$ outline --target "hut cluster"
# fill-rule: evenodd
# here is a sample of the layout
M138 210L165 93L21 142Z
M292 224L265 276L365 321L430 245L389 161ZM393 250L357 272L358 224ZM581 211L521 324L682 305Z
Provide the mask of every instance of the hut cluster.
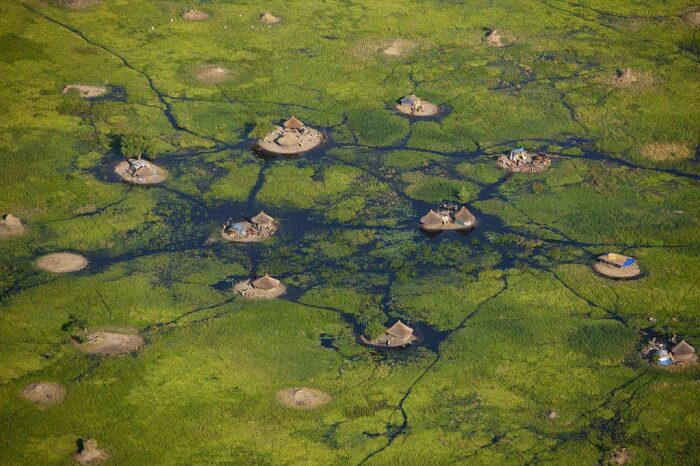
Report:
M541 153L532 154L523 148L511 150L509 154L503 154L499 156L498 161L499 168L513 172L541 172L547 169L551 163L551 159L547 154Z
M167 176L167 172L160 167L144 159L139 158L137 159L129 159L120 163L115 167L115 171L122 180L129 183L143 185L147 185L159 183L165 180Z
M662 339L652 338L642 350L642 355L647 358L654 361L660 366L681 365L696 364L698 360L695 348L693 347L684 340L676 344L675 336L667 342Z
M278 280L266 274L264 276L256 279L248 279L240 282L234 285L234 292L246 299L270 299L275 298L281 295L286 291L286 287Z
M238 242L259 242L271 237L276 233L278 227L276 221L263 211L247 220L236 222L230 219L223 225L222 234L222 238L227 241Z
M301 121L292 115L282 126L277 126L267 135L263 138L258 140L255 148L259 151L265 154L278 155L296 155L312 149L318 146L323 140L323 134L318 130L308 127Z
M475 216L464 206L460 207L454 204L448 203L443 203L437 211L432 209L420 219L421 229L428 232L437 232L445 230L465 231L474 228L476 221Z
M627 279L636 277L641 274L641 269L634 258L622 254L614 253L607 253L598 257L596 261L593 264L593 268L596 272L609 278L622 279Z
M397 103L396 108L401 113L413 116L419 116L423 117L428 116L433 116L439 114L441 109L438 105L425 101L417 96L415 95L409 95L401 98Z

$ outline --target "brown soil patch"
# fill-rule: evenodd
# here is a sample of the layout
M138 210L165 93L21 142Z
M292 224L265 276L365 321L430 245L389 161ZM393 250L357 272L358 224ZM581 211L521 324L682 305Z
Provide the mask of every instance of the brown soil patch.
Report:
M310 150L316 147L322 143L324 138L321 132L312 128L304 127L303 131L293 130L288 130L276 125L275 129L264 138L258 140L254 148L260 152L275 155L297 155Z
M100 96L105 94L108 90L106 87L80 84L71 84L64 87L62 91L65 94L71 92L78 92L81 97L86 98L92 98Z
M273 299L285 293L286 289L285 285L281 282L277 287L270 289L265 289L257 288L252 285L252 279L249 279L236 283L233 287L234 292L246 299Z
M98 3L101 0L58 0L58 6L71 10L80 10L88 8Z
M401 39L397 39L392 42L385 48L382 49L382 53L385 55L395 57L399 57L407 55L415 45L414 43L408 40Z
M649 143L642 148L641 153L644 157L654 161L674 161L687 159L692 157L693 153L691 149L688 145L677 143Z
M26 230L25 227L19 219L11 214L6 214L4 218L0 219L0 239L23 234Z
M84 353L109 355L130 353L136 351L144 345L144 340L141 336L134 334L125 334L113 332L95 332L88 335L88 341L78 345Z
M37 267L50 272L59 273L65 273L74 272L84 269L88 264L87 259L80 255L76 254L63 252L64 253L54 253L46 255L38 259L36 263Z
M160 183L167 179L167 171L164 169L150 162L143 160L141 160L145 167L142 171L138 170L134 171L130 163L131 161L124 161L118 164L115 168L115 173L124 181L128 183L142 185L148 185Z
M631 279L641 275L641 270L638 265L635 263L627 267L622 268L600 261L595 261L592 266L596 272L608 278L621 279Z
M499 31L494 29L487 33L484 40L486 44L492 47L504 47L502 40L503 39Z
M82 445L77 453L73 455L73 459L82 465L86 466L89 465L94 465L102 462L108 459L109 455L103 450L98 447L97 442L93 439L87 439Z
M328 403L332 398L331 396L321 391L309 388L299 387L281 390L277 394L278 401L282 404L288 407L298 409L312 409Z
M46 407L62 401L65 395L65 389L59 384L51 382L38 382L27 385L21 392L22 397L41 406Z
M200 69L196 74L196 78L206 84L217 84L222 82L228 78L230 71L222 66L216 65L210 65Z
M206 20L210 17L208 14L202 11L192 9L188 9L182 14L182 18L187 21L201 21Z
M266 25L271 25L281 23L282 19L283 18L277 17L268 12L264 12L260 17L260 22Z
M695 27L700 27L700 11L694 11L688 13L684 15L684 17L688 22L690 24Z
M630 85L638 80L637 74L630 68L627 68L623 70L617 70L611 79L613 84L621 87Z
M426 101L422 101L422 105L420 109L416 110L412 109L410 105L397 104L395 108L401 113L412 116L419 117L426 117L438 115L441 111L440 106Z

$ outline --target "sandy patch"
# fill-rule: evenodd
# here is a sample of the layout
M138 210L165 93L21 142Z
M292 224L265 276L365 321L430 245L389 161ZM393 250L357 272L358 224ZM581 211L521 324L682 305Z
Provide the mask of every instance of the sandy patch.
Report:
M22 223L18 218L11 214L6 214L0 221L0 239L23 234L26 230L25 226Z
M58 5L64 8L71 10L80 10L85 9L97 4L101 0L59 0Z
M280 23L283 19L279 17L277 17L268 12L264 12L266 13L261 14L260 18L259 18L261 23L267 25L271 25Z
M59 384L52 382L38 382L27 385L21 392L22 397L41 406L46 407L62 401L65 395L65 389Z
M314 128L304 127L302 131L292 130L288 130L276 125L275 129L264 138L258 140L253 149L266 154L277 155L297 155L310 150L316 147L322 143L324 138L322 133Z
M202 11L192 9L188 9L182 14L182 18L187 21L203 21L208 19L209 15Z
M689 24L695 27L700 27L700 11L694 11L688 13L684 15L684 17Z
M62 91L65 94L72 92L77 92L81 97L86 98L92 98L100 96L105 94L108 90L106 87L80 84L71 84L64 87Z
M110 355L130 353L136 351L144 345L144 340L141 336L134 334L125 334L113 332L95 332L88 335L88 341L79 345L81 351L90 354L97 354Z
M228 69L218 65L209 65L200 69L196 74L196 78L206 84L217 84L222 82L227 79L230 73Z
M164 181L167 177L167 171L164 169L146 160L137 160L131 159L120 163L115 168L115 173L124 181L131 184L146 185L156 184Z
M502 41L503 37L498 30L495 29L488 32L484 38L484 42L489 46L494 47L504 47L505 44Z
M630 266L622 268L600 261L595 261L592 266L595 271L601 275L609 278L620 279L631 279L641 275L641 270L636 263Z
M102 462L108 459L109 455L103 450L98 447L97 442L93 439L89 439L83 442L80 440L78 441L79 447L79 452L73 455L73 459L82 465L94 465Z
M644 146L641 151L641 154L648 159L655 161L674 161L688 159L692 157L693 153L690 147L686 144L674 143L649 143Z
M38 259L36 262L36 266L43 270L56 273L65 273L74 272L84 269L88 264L87 259L80 255L71 253L61 252L63 253L54 253L46 255Z
M408 40L401 39L397 39L392 42L385 48L382 49L382 53L385 55L395 57L399 57L407 55L415 46L415 44Z
M326 404L332 400L331 396L321 391L309 388L299 387L281 390L277 394L278 401L285 406L297 409L312 409L320 406Z

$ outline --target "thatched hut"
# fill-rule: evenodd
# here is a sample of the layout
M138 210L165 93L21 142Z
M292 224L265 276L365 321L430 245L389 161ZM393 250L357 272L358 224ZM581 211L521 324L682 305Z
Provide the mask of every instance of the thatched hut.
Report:
M674 361L684 362L688 362L697 360L696 352L694 347L693 347L684 340L682 340L679 344L675 345L671 350L672 356L673 354Z
M598 257L596 261L593 264L593 269L600 274L610 278L621 279L630 279L638 276L641 274L641 270L635 259L625 255L616 253L607 253Z
M151 162L140 158L138 159L129 159L120 163L115 167L115 171L123 181L133 184L146 185L156 184L164 181L167 177L167 171Z
M447 206L436 211L432 209L420 219L421 229L427 232L438 232L447 230L458 231L467 231L473 229L476 223L476 217L464 206L458 209L452 205Z
M437 105L424 100L415 95L410 95L400 98L395 107L399 112L411 116L422 117L426 117L438 115L441 111L441 107Z
M263 211L260 212L260 213L251 218L251 221L255 224L261 226L274 224L274 219Z
M234 285L234 291L242 297L248 299L270 299L275 298L283 294L286 290L285 285L279 280L269 276L267 273L264 276L254 280L249 278Z
M274 218L262 211L248 220L235 222L231 219L223 224L222 235L222 239L233 242L261 242L275 235L277 231L278 226Z
M362 335L361 340L366 344L372 346L384 348L399 348L406 347L418 339L414 334L414 329L406 325L399 319L396 323L386 330L384 334L371 341Z
M297 155L312 149L320 145L323 140L323 134L318 130L308 127L300 120L292 115L289 119L282 123L282 126L277 126L265 137L256 142L254 149L264 154L277 155Z
M293 115L288 119L288 120L283 123L283 127L286 129L293 130L299 130L305 127L305 125L302 121L298 119Z

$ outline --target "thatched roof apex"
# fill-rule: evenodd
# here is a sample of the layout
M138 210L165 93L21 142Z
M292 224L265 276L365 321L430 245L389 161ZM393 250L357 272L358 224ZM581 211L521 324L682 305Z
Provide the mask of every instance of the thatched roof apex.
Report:
M405 338L413 334L414 330L404 324L399 320L393 325L393 326L386 330L387 334L400 338Z
M420 218L420 222L423 224L438 224L442 222L442 217L437 213L433 210L432 209L426 214Z
M470 222L475 220L475 216L465 207L462 207L454 216L455 220L458 220L464 222Z
M683 340L678 344L671 349L671 352L675 355L690 355L694 353L696 349Z
M270 224L274 222L274 219L263 211L260 212L260 213L251 218L252 222L259 225L266 225Z
M292 115L288 120L284 122L283 126L287 129L300 129L304 127L304 123Z
M271 277L266 273L264 276L253 281L252 284L255 288L266 290L270 290L276 288L280 285L280 281L276 279Z

